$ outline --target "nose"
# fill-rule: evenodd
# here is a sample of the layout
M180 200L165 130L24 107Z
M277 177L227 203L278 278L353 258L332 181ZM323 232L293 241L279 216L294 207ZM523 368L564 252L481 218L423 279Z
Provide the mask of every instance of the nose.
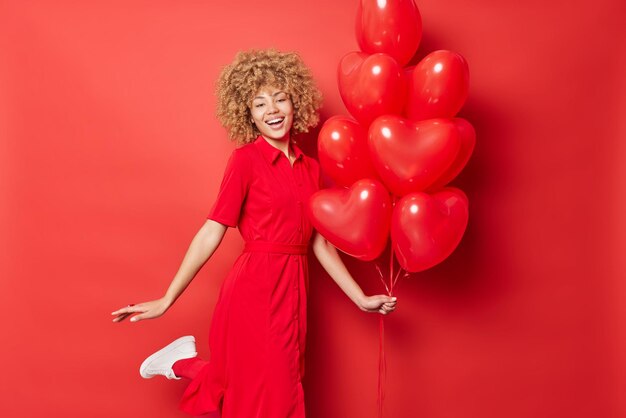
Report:
M267 109L267 113L275 113L278 111L278 107L276 105L273 101L269 101L269 103Z

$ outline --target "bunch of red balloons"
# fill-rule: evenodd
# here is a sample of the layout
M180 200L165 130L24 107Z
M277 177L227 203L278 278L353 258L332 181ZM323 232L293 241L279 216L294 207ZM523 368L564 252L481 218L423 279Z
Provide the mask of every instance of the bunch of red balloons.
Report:
M361 0L357 11L356 34L361 51L348 53L340 61L338 71L339 90L346 108L355 119L336 115L325 122L319 134L318 147L320 163L324 172L336 183L337 187L321 190L312 196L308 206L309 214L316 229L337 248L361 260L374 260L383 252L391 235L392 249L401 267L408 272L422 271L439 263L449 256L459 244L468 223L468 199L460 189L445 186L459 174L469 159L475 145L476 135L473 127L467 120L455 117L468 96L469 74L467 61L457 53L441 49L430 53L415 66L406 67L418 48L422 33L421 17L414 0Z

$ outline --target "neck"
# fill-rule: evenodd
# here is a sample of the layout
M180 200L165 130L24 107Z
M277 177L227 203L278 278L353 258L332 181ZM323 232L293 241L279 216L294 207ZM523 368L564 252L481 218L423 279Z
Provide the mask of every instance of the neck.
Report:
M289 156L290 135L288 133L286 136L280 139L271 139L266 137L262 135L262 136L269 144L283 152L288 158Z

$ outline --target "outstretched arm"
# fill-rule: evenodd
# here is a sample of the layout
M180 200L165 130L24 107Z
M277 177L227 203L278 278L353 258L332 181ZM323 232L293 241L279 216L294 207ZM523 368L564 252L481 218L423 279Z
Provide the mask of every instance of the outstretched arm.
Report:
M125 307L113 312L112 315L116 315L112 322L119 322L131 315L139 313L131 318L131 322L159 317L172 305L187 287L204 264L212 255L219 245L225 233L227 226L209 219L207 219L195 236L192 241L177 272L163 297L159 299L130 306Z
M385 295L366 296L360 287L352 277L346 268L335 247L324 238L321 234L317 233L313 242L313 251L320 263L331 277L350 299L362 310L368 312L378 312L382 314L386 314L392 312L396 307L396 298Z

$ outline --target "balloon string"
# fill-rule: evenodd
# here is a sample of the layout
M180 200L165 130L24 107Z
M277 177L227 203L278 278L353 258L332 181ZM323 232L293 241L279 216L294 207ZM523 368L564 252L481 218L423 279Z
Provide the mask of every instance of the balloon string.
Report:
M378 417L383 418L383 404L385 396L384 387L384 381L386 378L386 361L384 345L384 324L383 315L379 315L379 359L378 382Z
M379 324L379 362L378 385L378 417L383 418L385 392L384 388L385 384L387 366L384 345L384 324L383 315L380 315ZM376 267L379 274L380 278L389 296L393 296L393 290L402 269L400 269L394 277L394 252L393 243L390 243L390 250L389 273L389 286L385 281L381 268L376 263ZM395 206L396 197L392 195L391 199L392 207Z
M392 242L390 246L390 257L389 278L389 282L388 295L393 297L393 289L395 284L397 280L397 276L394 276L394 247ZM395 206L396 202L396 196L392 194L391 199L391 204L392 210Z
M379 277L387 292L387 294L390 294L390 290L386 283L384 279L384 276L381 269L378 264L375 264L375 266L379 274Z
M393 292L393 286L395 282L394 279L393 269L394 267L394 251L393 246L391 246L390 257L389 279L389 283L390 285L387 289L389 297L390 296L392 296Z
M384 345L384 324L383 315L380 315L379 324L379 362L378 385L378 417L383 418L385 393L385 384L387 367L385 350ZM385 282L381 269L376 265L380 277L389 296L393 296L393 289L396 282L402 269L401 268L394 277L394 254L393 243L390 247L389 279L389 287Z
M379 315L379 361L378 384L378 417L383 418L383 410L385 395L385 385L387 370L386 354L384 344L384 322L383 315ZM384 277L380 268L377 264L376 267L380 277L389 295L391 296L398 280L401 276L405 278L410 274L401 267L400 267L394 277L393 272L394 252L393 254L393 247L391 251L390 272L390 286L388 287L384 280Z
M392 288L398 287L397 286L396 282L397 283L399 278L401 277L401 273L404 272L404 274L402 274L402 277L405 278L409 276L409 273L402 268L400 268L395 276L395 277L392 284Z

